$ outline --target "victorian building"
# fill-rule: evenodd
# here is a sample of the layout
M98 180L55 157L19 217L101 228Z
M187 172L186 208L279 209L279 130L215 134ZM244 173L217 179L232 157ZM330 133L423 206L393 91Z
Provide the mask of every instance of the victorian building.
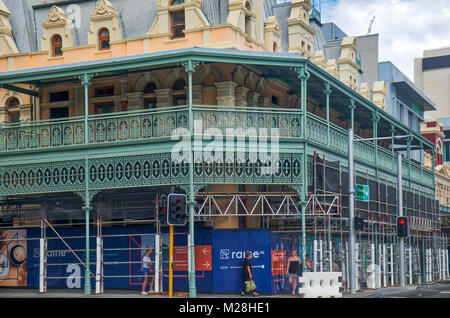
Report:
M261 288L266 292L282 291L276 256L297 248L302 258L311 253L318 270L343 270L345 283L348 224L348 143L348 128L353 128L357 138L384 138L355 143L356 183L369 186L370 201L356 203L356 214L364 219L365 229L359 233L359 287L366 286L370 262L385 267L376 286L397 283L396 261L397 174L402 173L406 215L414 218L409 239L409 282L438 280L443 276L445 237L440 230L435 182L436 149L433 143L386 111L387 83L379 80L366 83L356 36L346 36L337 43L327 42L320 16L309 0L296 0L280 5L274 0L140 0L32 1L0 0L0 182L4 230L19 227L29 246L41 252L35 255L28 253L28 287L64 286L65 279L49 278L48 271L53 270L57 277L68 273L54 268L45 256L52 238L72 237L72 230L85 239L84 258L76 260L85 276L78 277L89 294L96 275L97 292L103 292L103 286L132 288L139 283L134 250L142 250L148 243L158 249L168 243L158 236L167 232L159 214L161 195L176 192L188 195L189 227L180 230L180 246L189 246L189 260L180 271L188 273L180 281L179 290L202 291L236 291L220 279L238 275L221 270L232 268L224 251L232 249L255 249L259 243L267 260L260 273L273 284ZM164 253L154 272L164 290L167 266ZM112 255L114 237L124 235L127 255ZM431 164L426 168L412 158L411 151L429 152ZM402 171L397 171L397 149L405 154ZM97 236L97 257L94 261L85 250L92 249ZM206 252L210 246L211 258L199 263ZM258 238L252 247L244 244L254 236ZM114 257L126 259L122 267ZM43 242L35 246L32 239Z

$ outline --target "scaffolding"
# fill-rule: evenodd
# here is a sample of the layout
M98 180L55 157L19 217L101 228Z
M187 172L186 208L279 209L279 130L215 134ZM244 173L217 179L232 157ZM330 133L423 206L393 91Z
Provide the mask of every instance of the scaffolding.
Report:
M368 202L355 201L355 215L364 219L364 230L356 233L356 247L357 289L388 287L398 285L400 280L399 271L400 256L396 228L397 208L397 181L381 175L374 176L367 171L357 171L356 184L369 185L370 197ZM343 271L343 286L348 289L348 174L340 161L332 161L315 153L309 159L311 175L309 182L309 201L306 222L307 235L312 237L313 260L316 271ZM433 193L417 188L413 188L405 181L403 197L404 203L404 215L408 217L410 222L410 235L405 241L405 256L406 282L411 285L443 280L447 278L448 264L447 252L448 240L447 234L441 231L439 220L439 202L433 198ZM288 219L277 230L289 233L299 233L299 221Z

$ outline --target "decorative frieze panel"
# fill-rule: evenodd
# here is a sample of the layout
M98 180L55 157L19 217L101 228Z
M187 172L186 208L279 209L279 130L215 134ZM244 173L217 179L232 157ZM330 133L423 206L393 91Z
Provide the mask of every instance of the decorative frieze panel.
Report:
M189 163L173 160L171 153L130 156L120 156L109 158L97 158L88 160L88 178L89 190L101 190L149 186L178 185L189 184ZM247 153L234 153L231 159L229 153L213 160L209 158L203 158L203 153L197 156L194 167L194 181L197 185L210 184L242 183L249 184L301 184L302 154L280 154L271 160L262 156L255 160ZM23 165L5 166L0 168L0 196L66 192L79 192L85 190L86 164L85 159L67 161L39 163Z

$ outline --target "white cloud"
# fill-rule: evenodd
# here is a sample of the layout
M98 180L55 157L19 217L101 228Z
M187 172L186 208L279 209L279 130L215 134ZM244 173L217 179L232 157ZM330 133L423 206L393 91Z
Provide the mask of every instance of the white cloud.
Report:
M372 33L379 33L380 45L380 61L390 60L412 80L414 71L413 66L415 57L421 57L424 50L450 46L450 0L445 0L339 0L335 3L322 3L322 22L335 22L347 35L362 35L367 34L369 23L372 17L376 17Z

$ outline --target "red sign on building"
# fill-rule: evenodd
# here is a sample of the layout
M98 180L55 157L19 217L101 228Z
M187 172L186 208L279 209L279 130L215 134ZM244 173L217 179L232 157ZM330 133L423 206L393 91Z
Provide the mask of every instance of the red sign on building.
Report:
M195 246L195 267L196 271L212 271L212 252L211 254L212 247L209 245L205 246ZM189 271L188 260L188 247L184 246L174 247L173 254L173 260L174 264L173 269L175 271Z
M272 266L272 275L283 275L285 271L286 263L286 252L285 250L281 250L277 251L273 250L271 254Z

